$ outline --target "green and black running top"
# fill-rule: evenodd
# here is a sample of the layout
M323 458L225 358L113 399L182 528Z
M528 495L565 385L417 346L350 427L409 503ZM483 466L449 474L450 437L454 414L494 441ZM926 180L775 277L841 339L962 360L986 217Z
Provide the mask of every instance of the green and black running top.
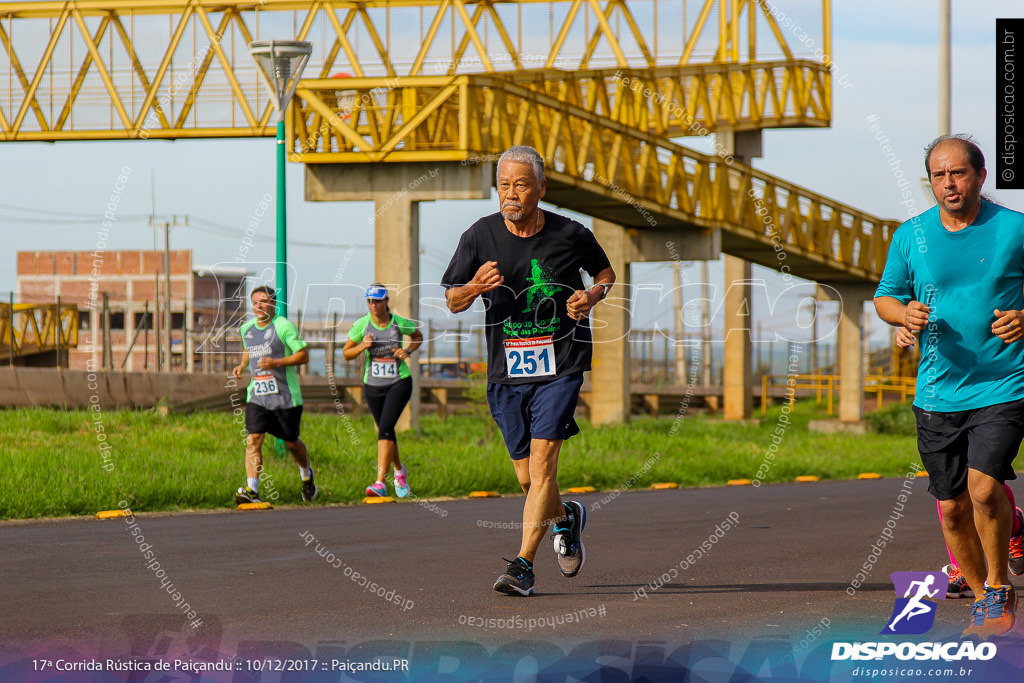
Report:
M258 368L258 361L265 357L280 359L293 354L308 345L301 339L295 325L278 314L266 327L260 327L256 318L243 324L240 329L243 346L249 355L249 370L252 377L247 390L247 401L259 405L268 410L281 410L303 405L295 366L265 370Z
M364 354L365 362L363 382L370 386L387 386L405 378L410 377L411 373L404 360L396 359L393 354L402 345L403 335L408 336L415 332L416 326L414 322L392 313L388 326L381 328L372 322L372 316L368 313L354 322L348 333L348 338L357 344L361 343L368 330L372 337L371 347Z

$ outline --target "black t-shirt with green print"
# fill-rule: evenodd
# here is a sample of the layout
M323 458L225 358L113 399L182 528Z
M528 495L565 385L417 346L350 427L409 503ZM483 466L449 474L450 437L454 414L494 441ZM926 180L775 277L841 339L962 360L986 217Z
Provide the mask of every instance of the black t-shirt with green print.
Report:
M543 229L527 238L515 236L508 230L500 212L480 219L464 233L440 283L447 288L466 285L484 262L495 261L504 281L503 285L481 296L486 306L485 320L488 349L488 382L504 384L520 384L550 380L591 369L592 339L589 319L575 321L568 317L566 303L573 292L583 288L581 269L592 277L611 264L591 231L569 218L545 211Z

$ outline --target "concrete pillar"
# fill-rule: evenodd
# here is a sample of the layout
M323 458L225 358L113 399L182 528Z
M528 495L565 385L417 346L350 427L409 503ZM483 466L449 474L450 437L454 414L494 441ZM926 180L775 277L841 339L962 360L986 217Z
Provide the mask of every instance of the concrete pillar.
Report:
M606 253L616 274L616 283L606 299L597 305L592 314L594 348L592 368L590 375L590 418L593 425L628 422L631 402L628 334L630 323L630 264L627 259L631 249L626 229L620 225L594 218L593 227L594 234Z
M627 335L630 325L631 282L630 265L635 262L665 261L667 257L677 260L698 260L719 258L721 239L719 231L679 225L659 226L657 230L624 227L605 220L595 219L593 225L595 236L603 248L617 276L616 285L605 300L596 306L592 323L595 344L590 396L591 419L595 424L620 423L628 421L631 403L630 360Z
M752 376L751 367L753 323L751 305L751 264L740 258L726 255L724 259L726 296L725 307L725 342L723 372L723 417L727 420L749 419L752 414ZM738 161L749 164L753 158L763 156L762 130L747 131L716 131L716 138L723 148ZM741 188L733 187L734 191L739 192Z
M841 422L857 423L863 419L864 390L864 381L862 343L863 307L864 299L852 296L843 296L843 305L839 323L839 361L840 377L839 418Z
M725 342L723 372L723 417L728 420L748 419L752 416L751 343L752 314L751 307L751 264L739 258L727 255L724 258L725 275L724 282L726 289L724 315Z
M389 287L390 308L396 313L412 320L420 320L419 246L419 223L418 202L402 198L396 200L392 194L375 200L375 280ZM397 431L419 429L420 383L420 371L417 352L408 362L413 384L412 398L396 424Z
M874 286L839 283L830 283L819 287L818 296L838 301L840 306L838 326L838 360L840 381L839 402L839 420L843 423L859 423L863 418L864 392L864 356L863 352L864 304L873 297Z
M753 158L760 158L763 154L763 135L761 130L737 131L722 130L715 133L717 140L723 148L736 159L744 163L749 164Z
M446 199L489 199L494 178L494 163L471 164L456 162L407 162L401 163L347 164L310 164L306 165L305 196L306 201L373 201L375 205L375 279L389 287L391 310L405 317L419 321L420 282L419 275L419 202ZM397 424L398 431L418 428L420 396L418 352L409 364L414 386L411 402ZM439 286L431 295L440 296ZM348 228L358 230L355 225Z

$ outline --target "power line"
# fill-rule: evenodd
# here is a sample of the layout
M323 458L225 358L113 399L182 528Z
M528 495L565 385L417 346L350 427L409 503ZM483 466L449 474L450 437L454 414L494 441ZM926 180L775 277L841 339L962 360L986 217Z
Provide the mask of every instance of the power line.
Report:
M102 214L95 215L88 213L57 211L0 203L0 208L45 216L51 214L55 218L33 218L20 216L0 215L0 223L21 224L83 225L97 224L103 220ZM232 227L207 218L190 214L190 220L201 225L178 226L184 228L189 228L208 234L241 239L245 234L244 228ZM373 244L347 244L289 240L290 245L302 247L336 249L373 249ZM117 215L118 222L149 220L150 214ZM274 242L277 237L258 235L251 238L263 242Z
M186 227L210 234L216 234L222 236L238 238L245 236L244 229L235 228L192 214L190 218L191 222L200 224L206 227L199 227L199 225L190 225ZM363 249L372 249L374 244L349 244L316 242L288 239L289 246L295 246L336 249L342 249L346 250L350 248ZM276 242L276 236L262 235L252 235L251 239L262 242Z
M25 207L9 204L0 203L0 208L7 209L29 213L46 214L68 217L74 217L86 219L90 218L92 214L88 213L59 211L44 209L33 207Z
M29 218L17 216L6 216L0 215L0 222L15 224L51 224L74 225L83 225L98 224L104 220L103 215L98 215L94 218L88 219L74 219L70 218L64 219L48 218ZM148 215L143 215L118 215L118 221L121 222L148 219Z

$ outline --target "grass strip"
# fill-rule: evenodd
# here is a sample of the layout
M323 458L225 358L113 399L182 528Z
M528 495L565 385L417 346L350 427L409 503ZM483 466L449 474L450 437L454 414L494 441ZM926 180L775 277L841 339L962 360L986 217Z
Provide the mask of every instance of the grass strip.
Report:
M103 509L116 509L122 500L139 512L233 507L233 491L244 482L244 448L238 425L229 413L201 413L164 417L153 411L116 411L100 413L98 422L89 411L25 410L0 411L0 431L6 438L0 453L0 519L92 515ZM731 479L754 478L761 469L764 483L793 481L798 475L815 475L823 479L852 479L864 471L899 477L918 459L909 406L894 406L870 418L882 432L863 435L825 434L807 431L807 421L825 416L812 402L800 402L791 414L776 405L760 423L732 423L697 414L652 419L635 417L628 425L594 427L581 420L581 434L565 443L559 463L560 486L592 486L600 490L645 488L656 482L675 482L684 487L719 486ZM443 422L424 416L419 433L399 434L399 447L415 497L464 496L477 489L520 494L502 439L488 417L457 415ZM316 471L320 497L313 505L359 502L375 477L376 431L369 416L351 420L331 414L305 414L301 431ZM264 446L265 479L280 493L275 505L301 504L298 471L290 457ZM99 446L99 433L110 446L107 470ZM264 483L260 493L267 498L270 488Z

